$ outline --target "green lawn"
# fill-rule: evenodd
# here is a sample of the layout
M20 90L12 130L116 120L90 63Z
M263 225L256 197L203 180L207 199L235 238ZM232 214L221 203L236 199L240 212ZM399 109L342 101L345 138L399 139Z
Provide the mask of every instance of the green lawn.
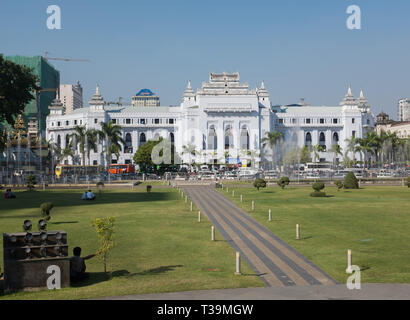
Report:
M152 192L148 194L141 188L104 190L101 196L96 192L97 200L88 202L80 200L82 190L53 190L26 192L16 192L17 199L6 200L0 194L0 232L21 232L24 219L31 219L36 232L37 221L41 218L39 206L42 202L49 201L54 203L48 230L63 230L67 232L70 251L76 246L82 246L84 255L96 252L98 248L97 236L91 224L92 219L99 217L116 216L116 246L113 251L109 268L112 272L111 277L104 274L101 260L97 257L87 261L87 271L91 273L90 281L79 287L62 289L57 291L23 292L11 295L0 295L0 299L79 299L119 295L224 288L249 287L265 286L247 265L243 262L244 276L235 276L235 251L226 241L211 242L211 224L203 217L201 224L197 222L197 211L191 213L188 207L180 197L176 189L154 187ZM2 237L0 243L0 266L3 266Z
M340 282L344 283L349 275L345 272L347 265L347 250L351 248L353 256L353 264L358 265L361 269L362 282L383 283L383 282L404 283L410 282L410 190L406 187L368 187L358 190L343 190L339 192L336 188L325 188L328 198L312 198L309 194L313 191L310 187L287 188L283 190L277 187L271 187L258 191L254 188L237 188L233 199L232 194L233 189L229 188L229 193L220 190L257 220ZM296 224L301 224L301 240L295 240ZM268 222L268 209L272 209L272 222ZM251 200L255 200L255 211L251 212ZM243 194L243 204L240 203L240 194Z

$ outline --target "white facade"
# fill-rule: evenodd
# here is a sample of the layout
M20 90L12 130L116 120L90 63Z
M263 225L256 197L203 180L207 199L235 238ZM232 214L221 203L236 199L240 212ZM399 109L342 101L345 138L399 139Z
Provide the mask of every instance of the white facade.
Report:
M64 84L60 85L60 99L66 110L65 112L66 114L70 113L75 110L83 107L83 90L79 82L77 80L77 82L74 86L69 84Z
M399 100L398 107L398 121L410 121L410 98L406 98L408 99L403 99Z
M269 159L267 150L262 150L261 139L269 132L275 130L283 132L286 146L324 145L328 151L337 142L345 151L346 145L345 140L353 137L364 137L366 133L374 128L374 118L362 92L358 100L354 98L350 89L340 106L278 106L272 107L269 94L263 83L260 88L250 89L248 84L240 82L239 74L217 74L211 73L209 80L194 92L189 81L181 102L177 107L157 107L105 106L98 87L88 106L64 115L64 110L57 102L50 106L50 114L47 119L47 138L65 147L66 137L73 132L75 125L84 125L88 128L100 129L100 122L107 122L111 120L122 127L123 138L127 143L116 163L125 163L132 162L134 153L142 143L159 136L173 140L177 152L182 155L184 162L195 162L219 163L252 162L256 167L265 156ZM105 164L101 153L103 146L99 146L98 152L91 154L91 164ZM324 151L319 157L324 161L333 161L333 154ZM196 155L184 152L195 147Z

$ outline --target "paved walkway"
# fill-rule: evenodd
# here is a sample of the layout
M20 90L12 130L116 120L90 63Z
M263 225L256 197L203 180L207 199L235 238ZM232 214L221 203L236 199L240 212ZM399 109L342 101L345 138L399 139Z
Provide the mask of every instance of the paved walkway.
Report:
M268 287L285 286L333 285L338 283L321 270L310 261L277 237L271 232L260 224L248 214L234 204L226 197L211 187L192 186L184 188L185 193L208 218L214 225L223 237L230 243L235 250L240 252L242 257L261 278L265 282Z
M317 286L303 286L279 287L228 289L178 292L169 293L130 295L126 296L114 297L98 298L98 300L212 300L216 301L231 300L329 300L410 300L410 284L362 284L361 290L348 290L345 285Z

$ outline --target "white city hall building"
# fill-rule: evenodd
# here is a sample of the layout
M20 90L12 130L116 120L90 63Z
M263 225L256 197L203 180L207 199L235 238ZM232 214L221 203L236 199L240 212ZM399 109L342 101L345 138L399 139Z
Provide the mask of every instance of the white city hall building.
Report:
M162 137L174 143L176 150L182 157L184 163L192 162L214 164L239 163L259 166L261 161L273 159L269 149L262 150L262 140L266 133L274 131L282 132L286 147L312 145L321 145L328 150L335 144L339 144L343 152L347 151L347 139L364 137L368 131L373 130L375 121L362 91L359 98L355 99L350 89L339 106L309 106L305 104L284 106L272 106L270 96L263 83L260 88L250 89L247 83L241 83L238 73L229 74L225 73L219 74L211 73L209 80L194 92L189 81L179 106L138 107L132 106L106 106L97 86L96 92L86 107L80 108L66 114L63 106L57 98L49 108L51 112L47 118L47 138L64 149L76 125L100 129L100 123L112 121L122 127L122 136L125 142L118 160L113 154L113 163L132 163L134 154L139 146L150 140ZM98 152L91 152L90 164L106 164L102 153L104 146L100 144ZM328 152L320 152L320 161L333 161L333 154ZM66 162L70 164L74 161L70 158Z

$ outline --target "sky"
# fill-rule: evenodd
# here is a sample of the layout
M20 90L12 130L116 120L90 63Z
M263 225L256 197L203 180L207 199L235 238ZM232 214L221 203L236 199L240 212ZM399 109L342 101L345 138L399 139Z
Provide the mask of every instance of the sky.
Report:
M209 80L209 72L240 72L241 82L247 82L252 89L260 85L263 79L273 104L296 104L302 97L311 105L339 105L350 84L356 97L362 88L374 113L385 112L396 120L398 99L410 97L410 18L410 0L352 0L289 0L283 1L205 0L144 1L134 0L109 1L75 0L0 0L0 53L7 55L44 55L45 51L51 57L87 59L91 62L74 62L50 61L60 72L60 82L74 84L78 79L84 88L84 103L90 99L98 82L105 101L117 101L120 96L127 102L142 88L148 88L161 97L161 105L179 105L188 80L194 89ZM61 30L47 29L47 8L50 4L61 7ZM345 24L350 15L346 11L351 4L361 8L361 30L349 30Z

